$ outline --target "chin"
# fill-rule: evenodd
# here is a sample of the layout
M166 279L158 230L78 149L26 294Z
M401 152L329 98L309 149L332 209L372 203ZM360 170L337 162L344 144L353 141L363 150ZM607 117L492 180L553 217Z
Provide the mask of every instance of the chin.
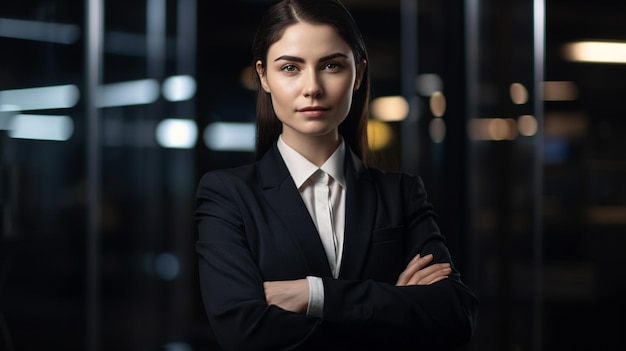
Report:
M325 136L331 133L336 129L334 128L326 128L322 129L318 129L310 130L306 133L303 133L312 136L318 136L320 137Z

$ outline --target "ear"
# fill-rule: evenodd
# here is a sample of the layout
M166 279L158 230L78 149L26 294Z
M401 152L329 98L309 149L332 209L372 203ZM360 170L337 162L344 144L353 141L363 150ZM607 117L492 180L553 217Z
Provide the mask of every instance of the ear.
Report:
M258 60L255 65L256 71L259 77L261 84L262 87L265 92L270 93L269 85L267 84L267 80L263 67L262 61Z
M354 87L354 91L357 91L360 87L361 84L364 77L364 74L366 70L367 65L367 61L366 60L362 60L358 65L357 63L356 72L356 77Z

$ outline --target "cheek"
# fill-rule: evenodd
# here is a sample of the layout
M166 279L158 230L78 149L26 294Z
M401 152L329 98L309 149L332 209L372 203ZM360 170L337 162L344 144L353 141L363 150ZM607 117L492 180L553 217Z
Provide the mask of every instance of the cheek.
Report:
M353 93L354 95L353 83L348 81L349 82L343 82L332 85L334 93L333 95L337 97L337 102L347 106L349 108L352 101Z
M284 118L287 118L295 100L288 86L274 83L271 87L272 91L270 95L271 100L274 111L279 120L284 121Z
M277 89L273 87L272 93L270 94L272 102L273 105L275 110L280 110L286 108L289 100L285 93L285 91L281 89ZM277 113L280 111L276 111Z
M271 89L272 99L278 103L282 102L282 103L286 102L284 100L292 98L294 96L296 89L294 82L291 82L287 80L275 79L268 82Z

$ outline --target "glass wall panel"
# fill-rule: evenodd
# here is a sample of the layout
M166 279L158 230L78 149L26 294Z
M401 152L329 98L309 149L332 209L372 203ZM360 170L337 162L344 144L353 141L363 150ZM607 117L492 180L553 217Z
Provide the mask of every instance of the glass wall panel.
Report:
M190 343L197 300L195 285L195 268L193 252L194 236L192 217L195 186L195 148L201 137L196 120L196 0L148 0L136 2L104 1L104 15L102 82L99 93L101 153L100 214L100 320L100 347L107 350L123 344L127 349L156 348L176 342Z
M0 218L0 348L4 350L50 348L78 349L83 348L85 331L84 269L85 263L83 230L85 226L85 180L84 121L82 94L83 90L82 31L83 26L82 3L72 4L48 2L19 2L3 1L0 5L0 164L0 207L2 214ZM65 336L71 333L75 334L72 339Z
M546 80L542 90L545 107L544 170L544 280L544 343L546 351L557 347L573 349L623 349L626 344L619 335L626 327L625 311L626 277L621 258L626 247L626 196L624 181L626 173L626 132L624 96L626 92L623 83L626 76L625 55L617 53L626 46L626 24L623 20L626 4L601 1L594 6L584 1L548 0L546 4ZM619 51L606 51L608 46Z
M1 263L0 348L10 350L47 348L72 349L141 349L193 345L196 339L206 344L205 332L198 332L199 300L195 279L193 212L193 199L196 183L195 150L199 135L196 119L196 24L197 8L195 0L149 0L136 2L108 1L69 1L3 2L0 6L0 137L2 190L0 200L2 210ZM97 85L91 88L94 67ZM89 215L95 211L95 223Z
M467 174L468 249L470 253L470 273L481 301L480 324L474 343L476 350L536 350L540 346L541 322L540 288L541 268L541 188L542 107L539 98L539 84L543 78L543 3L539 1L484 1L466 1L465 26L466 30L467 108L468 163Z

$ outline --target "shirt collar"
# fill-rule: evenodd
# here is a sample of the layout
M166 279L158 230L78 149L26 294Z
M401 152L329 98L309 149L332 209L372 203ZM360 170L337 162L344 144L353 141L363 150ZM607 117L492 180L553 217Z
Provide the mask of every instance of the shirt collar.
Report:
M345 159L345 145L343 139L335 151L322 166L318 168L315 164L312 163L284 142L281 135L278 139L277 146L282 157L298 189L319 169L323 170L331 176L345 189L344 161Z

